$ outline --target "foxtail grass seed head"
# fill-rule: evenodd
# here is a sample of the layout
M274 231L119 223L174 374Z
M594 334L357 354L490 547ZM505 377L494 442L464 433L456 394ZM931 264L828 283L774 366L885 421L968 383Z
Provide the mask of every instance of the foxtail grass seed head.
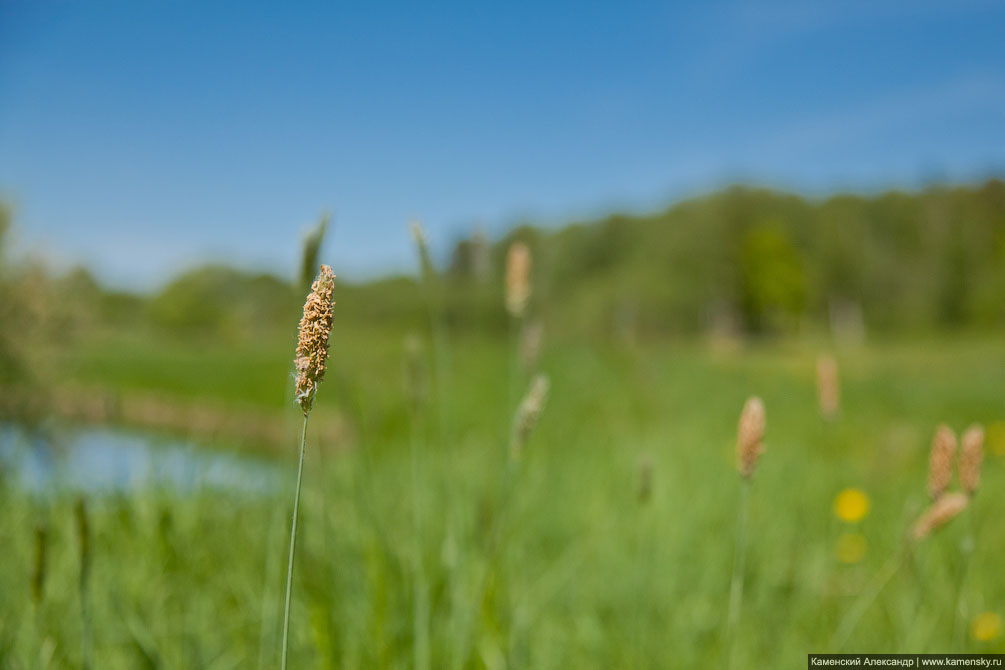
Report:
M983 427L975 424L968 428L964 433L961 439L961 445L958 463L959 479L964 492L972 496L979 488L981 466L983 455L984 431Z
M838 412L840 403L840 389L837 363L833 356L827 355L820 355L817 360L817 385L819 408L822 417L829 420L835 417Z
M968 496L958 492L944 493L933 503L929 507L916 522L912 529L912 536L914 540L919 541L925 538L934 531L948 523L965 509L969 502Z
M309 414L317 391L317 387L324 377L328 355L329 339L333 321L333 309L334 275L330 266L322 265L319 275L313 284L304 306L303 316L299 325L299 333L295 364L297 373L296 380L296 399L306 417Z
M928 490L930 497L934 500L938 499L946 490L952 480L953 462L957 446L956 436L950 427L945 424L940 424L937 428L931 446L928 482Z
M753 396L748 399L743 408L738 425L737 444L737 462L739 471L743 477L749 479L752 475L759 457L763 450L762 442L765 430L766 421L764 404L759 397Z
M44 595L44 591L46 576L47 552L47 530L44 525L40 525L35 528L35 551L31 579L31 595L33 603L37 606L41 603Z
M524 243L519 241L513 243L509 248L507 256L506 273L506 307L510 314L517 318L523 318L531 292L530 276L531 272L531 254L528 246Z
M515 415L510 448L511 458L519 461L530 434L544 407L547 398L549 387L549 380L546 375L538 374L533 380L529 390L521 402Z

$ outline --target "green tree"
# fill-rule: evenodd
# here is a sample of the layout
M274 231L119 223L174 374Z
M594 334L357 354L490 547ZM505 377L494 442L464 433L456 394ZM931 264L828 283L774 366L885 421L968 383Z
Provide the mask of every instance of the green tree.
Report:
M803 262L781 223L774 219L753 225L742 238L739 255L740 307L747 327L752 333L790 328L805 309L807 294L807 281Z

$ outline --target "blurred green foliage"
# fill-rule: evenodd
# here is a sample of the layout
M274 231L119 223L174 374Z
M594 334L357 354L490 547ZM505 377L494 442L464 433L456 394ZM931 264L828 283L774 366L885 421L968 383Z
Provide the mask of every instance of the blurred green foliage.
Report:
M39 387L52 376L52 362L46 355L54 340L58 324L52 317L51 299L55 286L37 260L29 258L15 263L7 254L6 239L11 223L11 208L0 201L0 385L20 385L28 387Z
M605 339L631 328L639 337L705 333L725 325L737 334L785 334L839 327L842 314L851 313L872 332L995 327L1005 323L1005 181L992 180L976 187L931 187L917 193L888 192L874 196L839 195L816 201L764 189L737 187L689 200L652 214L620 215L553 228L521 225L492 244L480 234L458 240L446 259L436 297L449 328L504 333L509 323L501 306L506 248L518 238L533 248L534 310L549 322L549 330ZM296 282L218 265L204 266L182 273L150 297L100 289L84 269L62 274L61 292L71 291L79 320L117 327L146 325L178 336L236 339L288 332L297 320L305 289L316 270L318 251L328 220L324 217L305 239L303 261ZM399 275L358 284L341 275L336 301L357 319L402 328L417 328L428 321L428 306L418 279ZM30 268L6 268L3 290L9 290ZM4 210L0 233L9 226L9 210Z
M784 323L800 316L806 308L807 296L807 278L801 259L782 224L772 221L754 225L746 231L741 243L739 255L739 283L740 305L746 325L754 331L761 331L767 328L781 329Z
M10 223L10 208L0 200L0 383L9 383L19 376L19 364L16 354L16 347L11 340L16 328L17 307L15 303L15 297L6 275L9 271L6 262L6 238Z
M289 284L273 276L264 274L252 275L222 266L208 266L184 274L176 278L150 300L149 306L150 318L156 327L185 334L234 336L239 331L245 331L250 337L279 323L288 323L294 291Z
M999 297L1005 281L1005 183L997 179L976 187L932 187L915 194L891 192L871 197L840 194L817 202L768 190L739 187L689 200L651 215L613 216L600 221L579 223L557 230L520 228L495 248L496 274L501 264L501 247L512 237L524 238L535 250L535 271L541 309L555 316L553 321L600 335L609 333L626 304L634 307L641 331L655 334L698 333L712 326L717 313L725 312L746 333L792 331L806 324L829 327L834 304L850 304L863 313L867 327L877 331L901 331L924 328L1001 325L1005 318L1005 310ZM457 284L470 277L467 264L455 260L449 269ZM459 244L455 259L470 242Z

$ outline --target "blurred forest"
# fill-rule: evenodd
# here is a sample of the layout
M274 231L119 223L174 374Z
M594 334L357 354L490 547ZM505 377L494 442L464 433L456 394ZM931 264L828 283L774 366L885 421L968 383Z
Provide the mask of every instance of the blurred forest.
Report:
M652 214L619 215L557 227L517 226L503 239L491 241L478 232L456 241L448 258L441 259L438 285L432 291L451 329L503 333L509 325L502 304L502 266L507 247L520 238L534 251L534 312L547 320L549 332L593 338L657 338L674 335L778 336L830 330L837 337L861 338L864 334L1001 327L1005 319L1005 182L995 178L977 186L931 186L917 193L888 192L869 197L843 194L816 200L770 190L739 186L682 202ZM305 276L312 276L325 219L306 244L305 267L294 280L216 265L186 271L149 296L101 287L87 269L47 269L38 259L14 259L2 249L0 383L11 384L30 368L43 372L47 362L31 358L32 343L54 338L64 342L76 332L98 329L154 329L163 335L224 340L291 334L303 299ZM396 276L363 283L340 282L337 303L356 322L418 329L428 322L428 302L414 277ZM11 227L11 208L0 208L0 237Z

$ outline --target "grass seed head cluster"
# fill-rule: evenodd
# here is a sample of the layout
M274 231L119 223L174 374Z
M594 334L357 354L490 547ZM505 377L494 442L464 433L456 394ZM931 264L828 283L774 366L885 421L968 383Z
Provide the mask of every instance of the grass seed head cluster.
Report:
M510 247L507 254L505 287L506 291L506 308L514 318L522 318L525 314L531 293L531 255L529 247L524 242L515 242Z
M310 412L319 383L324 379L329 346L329 339L332 326L334 301L333 297L335 276L329 266L322 265L319 275L313 284L304 306L303 315L299 325L299 331L295 362L296 372L296 398L305 416Z
M757 461L763 450L762 442L766 425L765 410L763 402L759 397L754 396L747 400L741 413L737 434L737 461L739 472L744 478L749 479L753 474Z
M980 425L973 425L966 430L961 439L961 447L958 465L960 484L966 494L973 496L979 487L980 481L981 465L983 458L984 430Z
M932 500L937 500L947 489L952 479L953 461L957 447L957 442L955 434L947 424L940 424L937 428L931 446L928 481L928 492Z

